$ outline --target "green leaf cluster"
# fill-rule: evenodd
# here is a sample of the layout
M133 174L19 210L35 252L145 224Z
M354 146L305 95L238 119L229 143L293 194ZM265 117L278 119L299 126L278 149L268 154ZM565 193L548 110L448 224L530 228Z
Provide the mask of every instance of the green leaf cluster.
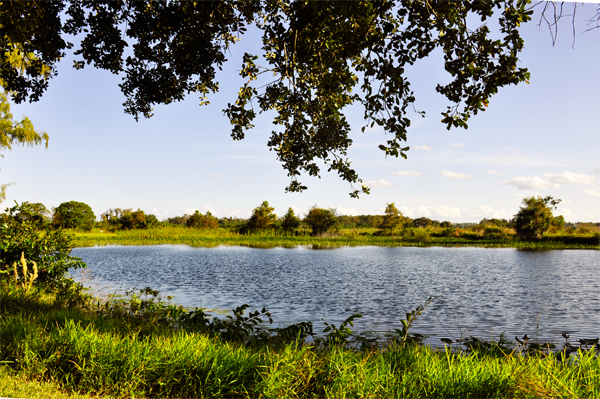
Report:
M301 220L295 214L294 210L290 207L287 212L284 216L281 221L281 227L284 231L288 232L296 230L300 225L301 224Z
M134 211L130 209L113 208L115 209L110 209L101 215L102 220L99 224L100 226L109 230L109 231L120 230L143 229L150 227L156 226L160 223L157 217L151 214L146 214L141 210Z
M268 144L291 179L286 191L302 191L308 188L298 180L302 174L320 177L322 165L352 185L351 197L369 193L348 157L351 128L345 113L349 106L358 105L364 110L365 128L378 126L389 138L379 146L386 156L405 157L409 147L404 145L411 122L408 113L417 99L405 71L440 48L444 55L444 69L450 75L449 83L437 85L437 91L450 102L441 121L448 127L466 127L470 117L485 109L501 87L528 81L530 72L517 66L519 54L525 45L518 31L521 24L530 20L532 12L528 0L465 1L461 2L397 0L383 2L249 1L189 2L185 1L87 2L62 0L50 2L1 2L0 77L15 102L38 100L48 86L47 78L55 75L57 63L73 45L64 39L71 35L79 40L74 67L83 68L89 64L122 76L120 87L126 98L124 110L136 118L152 116L153 106L182 100L187 94L198 93L201 105L208 103L208 95L219 90L216 73L224 64L230 47L240 40L250 25L259 30L262 43L261 54L244 54L240 75L246 81L224 111L232 125L231 136L236 140L242 139L259 113L273 115L274 126ZM35 56L21 73L17 72L7 56L16 47ZM489 26L499 26L494 33Z
M60 204L54 211L52 222L53 227L58 228L65 228L80 229L89 231L94 227L96 218L90 206L84 203L76 201L68 201Z
M543 198L539 196L535 197L531 196L523 199L522 204L518 212L515 216L514 223L516 232L519 238L526 241L538 241L542 239L543 234L550 230L554 226L564 225L564 218L561 216L555 218L552 213L552 207L556 207L562 200L555 200L551 195Z
M385 213L379 226L379 230L386 231L391 235L393 235L394 230L401 227L404 222L404 218L401 212L396 208L394 203L389 203L386 207Z
M70 255L73 246L72 237L63 230L52 230L49 225L45 224L40 232L40 222L34 217L28 217L37 213L35 205L25 202L6 209L0 221L0 269L3 279L13 272L12 266L15 262L20 263L23 256L28 262L35 262L38 269L38 276L35 282L55 287L61 284L68 279L67 270L87 267L79 258ZM18 269L19 278L26 278L22 275L22 270Z
M193 214L187 219L186 224L187 227L198 228L217 228L219 224L217 218L212 215L208 210L205 215L202 215L197 209L194 214Z
M246 228L250 231L272 228L277 219L277 216L274 212L274 208L269 205L268 201L264 201L261 205L253 210L252 214L247 223Z
M338 217L336 213L335 209L326 209L317 207L317 205L313 205L309 210L307 214L304 219L304 223L308 224L312 230L311 236L320 236L324 234L331 229L337 227L339 223Z

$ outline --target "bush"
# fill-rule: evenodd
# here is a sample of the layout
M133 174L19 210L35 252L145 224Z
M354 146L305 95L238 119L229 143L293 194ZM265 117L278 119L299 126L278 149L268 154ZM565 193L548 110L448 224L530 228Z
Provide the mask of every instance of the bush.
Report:
M418 242L428 242L431 237L429 232L424 229L419 228L415 229L405 229L402 236L403 240L407 241Z
M385 213L382 221L378 227L383 232L384 231L388 233L384 235L393 235L394 230L402 226L404 219L402 213L396 208L394 203L389 203L386 207Z
M287 212L281 221L281 227L284 231L289 232L296 230L300 225L301 223L300 219L296 216L292 208L289 208Z
M34 261L39 272L35 283L40 283L54 288L64 285L64 280L67 280L67 271L71 268L75 269L86 267L85 263L78 258L70 255L72 248L72 237L63 230L54 230L47 227L42 232L38 231L35 220L19 218L20 215L32 212L32 204L26 202L7 209L0 225L0 270L3 280L13 278L16 268L17 278L21 283L29 278L25 273L25 268L21 266L23 257L32 271Z
M515 229L519 238L526 241L536 241L541 240L543 234L547 232L552 226L561 224L561 218L564 226L564 220L562 217L556 218L553 217L551 207L556 207L562 200L555 200L550 196L543 198L539 196L537 197L523 198L523 205L515 217Z
M190 216L186 221L186 226L194 228L217 228L219 224L218 219L213 216L208 210L206 215L202 215L197 209L194 214Z
M263 229L272 228L277 219L277 215L273 213L274 209L273 207L270 207L268 201L264 201L260 206L254 209L250 218L247 223L247 230L251 231Z
M90 230L94 227L96 218L90 206L84 203L75 201L71 201L60 204L59 207L55 208L53 217L52 226L56 228L73 228L77 229Z
M414 219L411 224L411 227L419 228L420 227L427 227L433 224L433 221L430 219L426 217L419 217L421 218Z
M460 232L456 227L450 226L440 232L439 235L443 237L456 237L460 235Z
M334 209L327 209L319 208L315 205L309 209L309 211L304 220L304 222L310 226L312 230L311 236L318 236L322 235L332 228L337 227L338 223L338 219L336 213Z
M487 238L496 238L500 239L506 237L506 235L502 228L496 227L494 227L489 225L485 227L483 232L483 236Z
M146 215L142 210L138 209L139 210L123 214L119 221L119 225L120 223L122 229L137 229L146 227L145 220L146 222Z

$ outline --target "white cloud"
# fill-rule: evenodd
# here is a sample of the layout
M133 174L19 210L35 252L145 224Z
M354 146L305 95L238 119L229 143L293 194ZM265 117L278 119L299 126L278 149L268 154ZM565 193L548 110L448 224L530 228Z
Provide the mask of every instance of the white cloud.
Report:
M478 219L489 218L487 219L494 218L500 219L504 218L507 219L511 217L504 212L494 209L491 207L483 205L480 205L467 211L467 216L471 218Z
M493 170L488 170L484 173L488 174L497 175L502 175L506 173L504 173L499 171Z
M553 188L555 189L560 187L560 184L549 182L544 180L537 176L532 177L517 177L508 181L502 182L503 185L512 185L520 189L544 189Z
M209 212L214 216L216 216L217 212L215 209L209 206L205 206L205 214L208 211Z
M251 213L251 211L241 211L240 209L236 209L234 210L225 210L224 209L223 214L228 215L228 217L239 218L246 218L250 217Z
M585 189L582 191L588 195L594 197L600 197L600 192L597 191L593 189Z
M519 197L537 197L542 195L539 192L535 192L529 191L526 193L522 193L516 192L515 195Z
M220 178L224 176L220 174L214 174L209 176L211 178Z
M428 217L432 216L432 213L430 211L430 207L422 206L418 206L414 212L413 210L413 215L416 215L413 217L417 217L422 216Z
M420 217L432 217L440 219L456 219L461 217L461 212L460 208L456 207L444 206L418 206L416 207L401 207L397 208L402 212L403 215L413 218Z
M597 215L593 213L588 213L590 214L586 214L586 218L589 220L599 220L600 218L600 214Z
M389 187L393 185L389 182L383 179L377 179L379 180L369 181L365 182L365 185L369 187L377 188L382 187Z
M582 174L573 173L565 171L565 172L559 174L555 174L545 173L543 174L547 181L554 183L561 184L591 184L594 180L594 176L589 176Z
M593 173L598 174L600 174L600 168L596 169Z
M422 176L422 173L414 171L397 171L399 172L395 172L391 173L394 175L401 176Z
M456 207L444 206L436 206L438 207L434 207L430 210L438 217L441 218L452 219L456 219L461 217L461 212L460 208Z
M425 145L420 145L422 146L415 146L414 148L415 150L432 151L432 150L429 146Z
M449 146L459 148L463 148L464 146L464 144L462 143L449 143Z
M565 165L565 160L557 161L556 157L528 152L517 149L503 147L498 149L491 153L471 152L461 152L460 158L456 156L456 152L450 151L436 152L429 155L429 160L442 163L475 164L479 164L494 168L505 167L530 166L551 167Z
M555 212L555 215L561 214L565 219L569 219L573 216L573 212L569 209L565 208L561 208L561 210L557 212Z
M472 178L472 176L467 174L457 173L452 172L448 171L441 171L440 173L442 176L454 179L468 179Z
M153 214L158 217L162 216L161 215L161 212L156 208L152 208L152 214ZM167 212L164 213L167 214Z
M358 215L358 210L354 208L348 208L340 206L338 206L335 208L338 213L342 215L352 215L350 216Z

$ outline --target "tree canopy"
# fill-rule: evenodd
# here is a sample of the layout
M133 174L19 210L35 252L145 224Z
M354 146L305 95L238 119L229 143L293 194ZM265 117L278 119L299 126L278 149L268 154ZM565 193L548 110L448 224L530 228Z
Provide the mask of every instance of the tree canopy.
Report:
M552 211L552 207L556 208L561 201L560 199L555 200L552 196L540 197L541 196L533 197L525 197L518 212L515 216L514 222L517 235L522 239L528 241L533 241L540 240L544 234L554 226L561 228L564 226L564 218L561 216L554 218Z
M338 215L336 214L336 210L332 208L328 209L320 208L315 205L309 209L309 211L304 219L304 223L305 223L311 227L312 231L311 236L320 236L324 234L332 228L336 228L339 224Z
M3 78L0 77L0 85L2 89L0 92L0 150L11 150L13 146L19 144L25 146L31 146L40 144L44 141L47 148L48 144L48 135L44 132L37 132L29 118L25 117L20 121L14 120L13 115L10 110L10 104L8 98L10 92L5 89L6 84ZM27 53L23 51L22 46L16 45L8 40L8 47L3 55L8 65L18 76L22 76L29 67L39 59L32 53ZM14 183L8 184L0 184L0 203L5 199L6 193L6 188ZM48 78L50 71L48 67L42 65L39 68L42 79Z
M218 90L216 74L225 62L228 51L252 25L262 32L262 54L244 54L240 75L246 81L224 111L231 123L233 140L241 140L260 112L274 111L274 127L268 144L291 179L286 191L302 191L307 188L298 180L302 173L320 177L322 164L352 185L351 197L367 191L346 154L351 145L350 126L345 114L351 105L362 105L366 126L379 125L388 136L379 147L386 156L405 157L409 146L403 146L411 121L408 116L416 98L405 70L438 49L444 53L444 67L450 76L448 84L438 84L437 91L448 99L449 105L442 113L442 123L448 127L466 127L470 117L485 109L491 98L501 87L527 81L529 74L526 68L517 67L518 56L524 45L518 27L531 18L532 11L528 0L461 1L414 1L410 0L331 2L303 1L128 1L84 2L63 0L50 2L1 2L0 77L15 103L39 100L56 72L57 61L73 46L71 36L79 39L74 66L80 69L89 64L122 76L121 90L125 96L124 110L135 118L152 116L152 106L181 100L189 93L199 93L202 105L208 103L208 96ZM36 55L20 74L7 57L16 46L26 54ZM494 33L489 26L499 26ZM261 79L272 76L265 84Z
M76 201L63 202L56 208L53 211L53 215L52 226L56 228L73 228L87 230L91 230L94 226L96 218L90 206L84 203Z
M403 225L404 219L402 213L395 207L395 203L388 203L386 206L385 212L381 222L379 228L384 231L389 231L389 235L393 235L394 230Z
M274 212L274 208L269 205L268 201L263 201L263 203L252 211L252 214L247 223L247 227L249 231L264 229L272 227L277 220L277 216Z
M197 209L194 214L193 214L187 219L186 224L187 227L198 228L218 228L218 219L211 214L211 212L207 211L206 215L202 215Z
M283 217L281 221L281 228L285 231L289 232L293 231L299 227L301 223L301 222L300 218L296 216L294 210L290 207L286 213Z

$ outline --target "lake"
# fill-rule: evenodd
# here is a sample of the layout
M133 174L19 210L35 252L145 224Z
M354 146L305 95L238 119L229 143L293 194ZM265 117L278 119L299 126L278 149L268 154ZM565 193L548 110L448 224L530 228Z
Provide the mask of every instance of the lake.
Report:
M312 321L317 332L324 327L322 320L337 325L355 312L364 315L355 325L357 330L373 329L379 331L399 328L406 313L425 303L429 297L440 296L423 313L411 331L430 335L426 342L438 345L441 337L458 338L472 335L481 338L498 337L504 330L509 338L526 334L551 342L562 341L561 333L568 332L576 339L600 337L600 250L550 250L542 251L464 247L350 247L321 250L294 248L257 249L244 247L199 248L173 245L155 246L111 246L74 249L72 254L83 259L88 265L86 272L73 274L77 280L96 286L107 287L105 291L149 286L173 297L173 301L185 306L230 309L245 303L253 310L265 307L273 313L274 324L282 325L302 321Z

